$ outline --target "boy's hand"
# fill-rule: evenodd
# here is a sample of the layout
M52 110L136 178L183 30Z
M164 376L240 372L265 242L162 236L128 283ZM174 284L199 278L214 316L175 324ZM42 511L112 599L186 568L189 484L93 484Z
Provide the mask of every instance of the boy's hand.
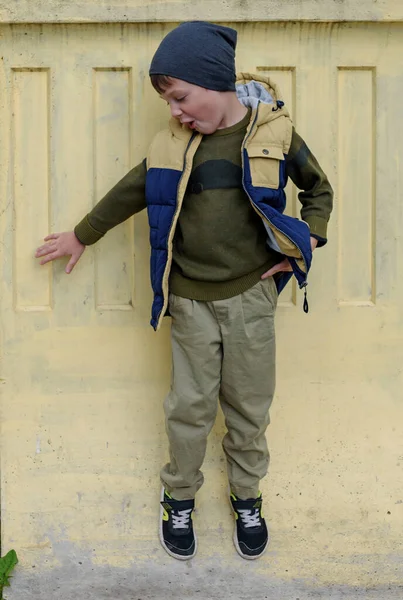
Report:
M61 233L51 234L44 238L45 244L36 249L35 258L44 257L39 263L43 265L55 259L65 256L70 256L70 259L66 267L65 271L68 275L77 263L86 248L77 238L73 232L65 232Z
M283 261L275 265L261 276L261 279L265 279L273 275L278 272L291 271L293 270L287 258L283 260ZM311 243L311 247L312 251L316 248L318 241L316 238L311 237L310 239Z

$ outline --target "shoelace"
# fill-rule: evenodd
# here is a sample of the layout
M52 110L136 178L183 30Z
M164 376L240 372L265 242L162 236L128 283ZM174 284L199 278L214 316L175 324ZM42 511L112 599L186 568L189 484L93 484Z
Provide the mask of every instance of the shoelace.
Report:
M256 527L261 525L260 514L258 509L257 508L253 514L251 510L238 510L240 517L245 528L247 528Z
M173 529L187 529L189 526L189 522L192 509L185 509L187 510L172 511L171 516L172 514L172 523Z

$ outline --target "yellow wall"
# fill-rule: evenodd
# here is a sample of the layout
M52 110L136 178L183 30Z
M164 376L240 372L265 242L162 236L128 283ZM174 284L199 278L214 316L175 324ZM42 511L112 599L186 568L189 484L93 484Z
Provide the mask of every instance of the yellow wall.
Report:
M284 292L278 314L278 388L268 435L272 456L271 472L262 487L272 536L271 548L262 560L250 565L237 556L231 542L232 519L226 497L225 466L220 446L224 428L221 415L211 437L204 469L207 482L198 495L196 524L200 550L191 564L179 564L164 553L157 540L158 472L167 454L161 403L170 383L169 320L158 335L149 326L148 232L144 213L122 225L86 253L70 277L65 275L63 261L41 269L32 254L46 232L70 229L115 181L144 156L149 139L166 122L167 110L148 83L147 68L154 50L172 24L106 24L106 2L99 2L99 24L1 25L0 34L2 64L0 75L1 325L2 414L1 425L2 554L14 547L21 559L6 599L179 598L311 598L401 598L403 581L401 535L403 521L402 456L403 260L403 122L401 109L403 93L403 23L388 23L392 15L399 19L399 1L368 2L365 13L372 23L234 23L239 33L238 70L267 72L279 83L298 129L320 161L337 191L327 247L316 253L309 288L311 313L303 315L301 294L292 288ZM59 20L56 1L52 15L38 2L0 2L0 14L9 21L32 20L30 9L36 21ZM360 19L353 3L322 2L318 18L338 19L334 6L342 4L351 21ZM169 3L157 2L155 20L176 11ZM277 3L273 15L288 17L294 2ZM228 2L237 21L243 18L244 3ZM296 191L289 187L289 213L297 214ZM296 20L303 17L304 2L297 2ZM129 10L144 10L143 3L132 2ZM94 20L77 1L84 20ZM254 8L253 20L268 18ZM191 17L199 17L194 2Z

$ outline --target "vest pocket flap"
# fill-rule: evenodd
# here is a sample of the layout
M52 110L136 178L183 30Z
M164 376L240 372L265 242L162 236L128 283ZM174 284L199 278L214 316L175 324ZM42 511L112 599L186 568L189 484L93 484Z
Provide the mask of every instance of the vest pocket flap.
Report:
M250 144L247 148L247 152L250 158L268 158L280 160L284 160L284 154L281 147L269 145L259 144Z
M252 185L256 187L266 187L272 189L279 189L280 181L280 168L284 163L284 155L282 149L278 146L268 145L258 144L251 144L247 149L249 160L251 173Z

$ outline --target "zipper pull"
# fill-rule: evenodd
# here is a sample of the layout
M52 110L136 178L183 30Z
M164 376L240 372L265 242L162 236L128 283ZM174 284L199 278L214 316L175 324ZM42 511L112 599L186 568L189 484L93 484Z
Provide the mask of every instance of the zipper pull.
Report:
M306 314L309 312L309 306L307 296L307 281L300 286L300 288L304 288L304 296L303 305L303 309Z
M304 292L304 296L303 309L305 313L308 313L309 311L309 307L307 297L307 290L305 286Z

